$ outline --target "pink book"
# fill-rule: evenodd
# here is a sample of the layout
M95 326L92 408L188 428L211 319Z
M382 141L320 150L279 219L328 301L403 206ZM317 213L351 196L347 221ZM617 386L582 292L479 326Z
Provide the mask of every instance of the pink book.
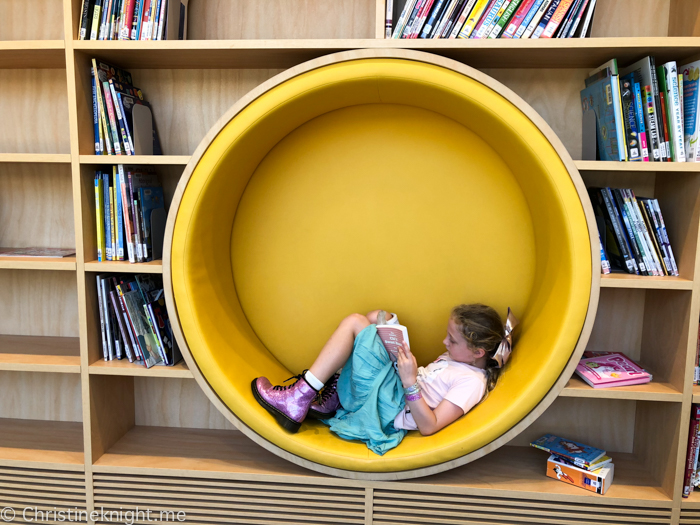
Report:
M378 324L376 328L379 336L392 361L396 362L398 358L398 353L404 340L410 345L407 329L405 326L397 324Z
M621 353L616 352L592 357L583 357L576 368L576 373L587 383L594 388L602 388L620 386L625 386L648 383L652 380L652 375Z

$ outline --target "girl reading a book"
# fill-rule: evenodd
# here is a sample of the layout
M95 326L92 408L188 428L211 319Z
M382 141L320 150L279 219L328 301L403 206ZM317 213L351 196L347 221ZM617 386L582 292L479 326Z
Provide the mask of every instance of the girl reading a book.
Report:
M396 315L377 310L366 315L352 314L343 320L327 342L310 368L292 379L297 381L287 386L273 386L267 378L260 377L252 381L253 394L260 404L270 412L283 427L295 433L307 415L324 421L334 433L345 439L362 440L374 452L380 455L397 446L409 430L419 430L422 435L433 434L456 420L481 401L495 386L499 375L511 352L512 331L518 322L509 310L505 325L494 308L479 303L454 307L448 321L447 334L443 342L447 351L425 367L419 367L407 343L403 342L394 363L377 333L377 319L386 316L386 324L399 324Z

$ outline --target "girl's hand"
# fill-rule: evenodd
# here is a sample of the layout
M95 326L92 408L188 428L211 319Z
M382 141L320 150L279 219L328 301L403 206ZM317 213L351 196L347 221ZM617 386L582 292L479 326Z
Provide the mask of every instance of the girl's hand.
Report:
M411 352L407 343L403 341L398 353L397 364L398 372L404 388L408 388L417 382L417 363L415 357Z

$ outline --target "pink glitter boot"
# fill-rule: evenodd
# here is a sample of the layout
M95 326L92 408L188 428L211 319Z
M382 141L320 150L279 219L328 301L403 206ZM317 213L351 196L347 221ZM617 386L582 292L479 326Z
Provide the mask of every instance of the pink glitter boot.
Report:
M260 377L252 381L251 385L253 394L257 401L272 414L281 426L292 433L296 433L307 415L308 410L318 393L304 378L305 371L301 374L285 380L297 379L293 384L286 386L278 385L274 387L266 377Z
M308 417L316 419L327 419L333 417L340 406L339 396L337 390L337 382L340 375L336 372L326 384L324 388L311 405L308 412Z

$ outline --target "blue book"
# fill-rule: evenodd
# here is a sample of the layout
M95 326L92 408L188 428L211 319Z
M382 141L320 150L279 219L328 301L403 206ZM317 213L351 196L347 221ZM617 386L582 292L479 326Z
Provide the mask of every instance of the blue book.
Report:
M597 460L605 455L605 451L588 445L586 445L550 434L546 435L529 444L532 446L564 458L574 463L575 465L585 469Z
M423 39L429 38L433 28L437 24L440 15L447 4L447 0L436 0L424 24L419 37Z
M521 24L518 28L513 38L519 39L524 33L544 1L545 0L536 0L528 12L526 16L523 20Z
M106 260L110 261L113 260L112 242L111 211L110 185L109 180L109 173L103 173L102 176L103 180L104 200L105 239L105 244Z
M614 102L614 92L612 80L618 77L606 77L592 84L581 91L582 111L594 111L596 116L596 131L599 160L604 161L615 161L624 160L624 151L620 151L618 143L618 127L616 121L616 114Z
M644 116L641 89L639 82L633 82L634 87L633 91L634 99L634 111L637 122L643 161L649 161L648 146L648 140L646 132L645 120Z
M92 87L93 113L94 139L95 137L95 155L102 155L102 150L103 146L100 138L99 131L99 117L97 101L97 95L95 81L94 71L91 79Z

